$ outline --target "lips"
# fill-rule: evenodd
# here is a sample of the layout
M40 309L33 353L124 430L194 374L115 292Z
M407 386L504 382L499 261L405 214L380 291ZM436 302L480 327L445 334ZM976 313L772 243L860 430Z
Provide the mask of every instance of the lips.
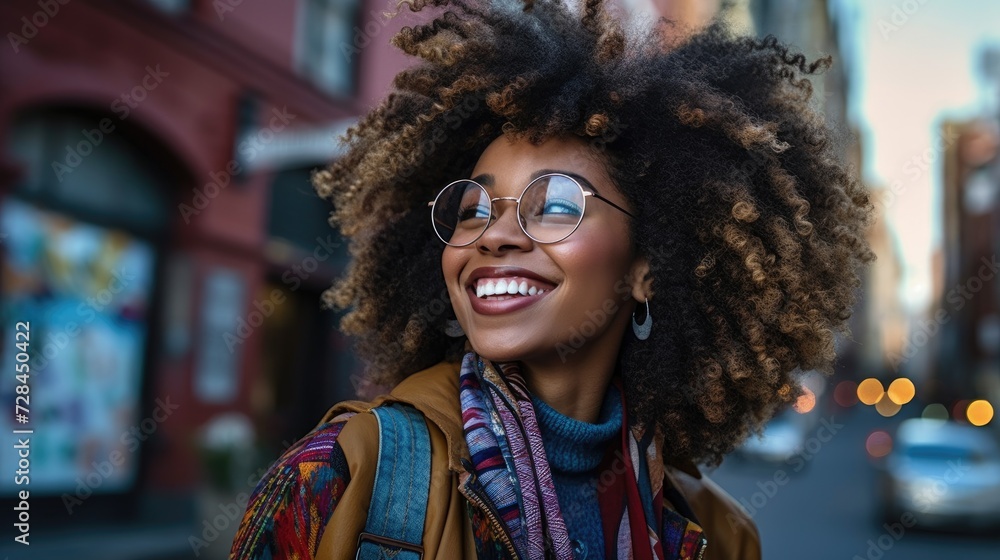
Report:
M507 313L522 309L539 301L557 287L555 283L529 270L516 267L482 267L476 269L470 274L466 287L474 311L481 314L488 315Z

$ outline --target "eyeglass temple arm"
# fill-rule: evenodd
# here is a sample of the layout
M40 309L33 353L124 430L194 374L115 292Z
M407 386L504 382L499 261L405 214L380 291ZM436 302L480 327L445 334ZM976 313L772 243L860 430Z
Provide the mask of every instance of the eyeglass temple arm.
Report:
M633 214L616 204L610 200L596 193L592 192L586 192L583 194L593 196L605 202L629 216L635 218Z

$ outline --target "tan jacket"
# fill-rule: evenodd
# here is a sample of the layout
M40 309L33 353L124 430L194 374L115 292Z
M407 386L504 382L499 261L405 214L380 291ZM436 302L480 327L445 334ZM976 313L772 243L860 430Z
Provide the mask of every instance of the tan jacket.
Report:
M326 422L345 412L365 412L384 402L398 401L410 404L423 413L428 421L432 453L432 478L424 531L424 560L476 559L471 523L466 507L466 497L460 490L459 475L465 472L461 460L470 456L464 437L459 396L459 363L442 363L407 377L389 394L378 397L372 401L344 401L331 408L322 421ZM350 480L322 535L316 557L325 560L349 560L354 558L358 536L364 529L373 486L378 454L378 424L373 414L357 414L347 422L337 439L343 450L350 470ZM761 556L759 537L755 525L738 504L719 487L700 473L692 463L678 465L668 464L667 477L688 501L704 530L707 539L706 560L759 560Z

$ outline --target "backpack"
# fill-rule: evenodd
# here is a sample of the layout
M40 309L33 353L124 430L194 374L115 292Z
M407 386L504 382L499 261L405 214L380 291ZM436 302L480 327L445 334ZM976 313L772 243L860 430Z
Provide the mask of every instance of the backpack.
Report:
M413 407L404 403L393 402L372 408L379 425L379 452L371 501L364 531L359 536L355 560L378 560L388 558L399 560L421 560L423 553L422 542L431 475L431 458L429 434L423 415Z

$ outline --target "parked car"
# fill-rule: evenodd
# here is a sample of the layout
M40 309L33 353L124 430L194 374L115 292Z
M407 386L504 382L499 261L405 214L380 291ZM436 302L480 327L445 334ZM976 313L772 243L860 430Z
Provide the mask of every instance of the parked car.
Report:
M750 436L738 450L738 455L745 459L773 463L792 463L792 458L806 453L805 445L808 437L815 431L818 415L814 410L803 414L789 408L778 414L768 422L760 436Z
M892 450L883 463L880 478L884 520L929 528L972 529L1000 526L1000 447L989 429L943 420L915 418L902 421L896 433Z

